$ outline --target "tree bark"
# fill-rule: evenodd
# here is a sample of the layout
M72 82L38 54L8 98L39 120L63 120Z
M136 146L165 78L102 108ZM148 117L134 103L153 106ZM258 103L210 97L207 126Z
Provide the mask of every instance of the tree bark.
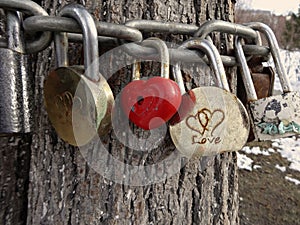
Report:
M54 68L55 53L52 45L34 58L33 68L35 75L35 101L36 109L35 116L36 128L32 135L19 138L1 138L1 162L0 166L1 184L1 224L8 224L140 224L226 224L230 225L239 224L238 215L238 181L236 159L236 153L227 153L210 158L206 162L197 160L191 160L179 171L172 176L160 182L143 186L132 186L117 183L102 176L87 161L82 151L65 143L57 136L48 119L43 103L43 82L50 70ZM234 5L235 1L221 0L200 0L196 1L188 0L183 1L173 0L163 2L158 0L135 0L131 1L119 0L88 0L76 2L85 5L95 18L106 22L122 23L130 19L145 19L163 21L173 21L200 25L208 19L220 19L233 22ZM175 148L168 134L162 143L152 152L141 157L118 141L118 139L112 131L104 139L109 153L119 159L129 164L135 165L140 163L151 164L162 159L164 155L173 153ZM131 71L124 69L108 81L115 95L127 84ZM51 15L55 15L62 6L73 1L59 0L44 0L41 4ZM223 53L232 46L232 36L222 35L215 37L215 42ZM194 74L190 85L211 84L214 79L208 73L204 79L198 74ZM162 36L162 38L171 42L180 42L185 37L172 35ZM72 54L71 61L79 61L80 52L75 50L76 54ZM234 73L230 73L231 85L234 91L235 78ZM144 135L148 133L135 128L135 134ZM115 173L125 171L127 168L115 168Z

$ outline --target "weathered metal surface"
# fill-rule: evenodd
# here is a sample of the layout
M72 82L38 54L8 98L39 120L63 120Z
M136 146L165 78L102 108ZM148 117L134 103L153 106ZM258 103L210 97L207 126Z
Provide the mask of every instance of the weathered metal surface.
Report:
M202 87L191 90L198 100L188 115L179 123L173 126L170 126L170 131L172 139L175 145L180 152L189 157L193 154L200 156L215 155L227 151L236 151L241 149L244 145L248 136L249 130L249 120L245 110L241 104L237 104L237 98L232 94L218 87Z
M184 42L180 47L197 48L203 51L208 57L213 68L216 79L219 87L199 87L189 91L189 95L195 99L194 105L187 114L178 116L182 117L179 123L170 126L170 131L172 139L175 145L180 152L189 157L193 156L204 156L215 155L227 151L236 151L242 148L245 144L248 137L250 126L249 118L246 110L242 103L238 100L236 96L229 92L229 87L221 58L215 46L210 41L197 39ZM175 70L175 77L178 78L178 70Z
M32 130L33 122L32 116L33 106L33 78L31 73L30 75L29 67L28 56L23 54L24 52L24 40L21 31L21 22L17 13L11 12L7 12L7 34L8 40L7 40L9 49L3 48L0 49L0 90L2 90L2 95L0 99L0 135L11 135L19 133L27 133Z
M111 107L113 102L108 89L109 87L104 78L99 82L95 83L87 79L83 74L83 68L75 67L61 67L50 73L45 82L44 89L44 95L45 105L50 120L58 135L64 140L70 144L77 146L83 145L89 142L97 132L98 127L102 124L100 132L106 132L110 124L110 115L108 118L106 115Z
M87 144L95 135L98 131L98 135L103 135L109 131L111 119L111 111L114 99L111 89L103 76L99 73L98 48L97 32L95 23L91 16L82 5L73 4L63 8L60 12L60 16L69 16L75 18L79 23L83 29L84 41L84 66L78 66L68 67L68 62L67 51L68 43L67 36L63 34L56 34L55 40L57 61L59 68L54 71L45 79L44 88L44 99L49 118L52 124L61 138L65 141L76 146L81 146Z
M19 53L13 51L9 49L0 49L0 90L2 90L0 101L0 135L6 135L20 133L26 133L31 131L32 125L32 116L31 111L33 108L34 103L32 100L33 95L32 84L32 77L28 72L28 67L26 66L28 57Z
M300 134L300 98L298 92L293 92L285 69L281 60L277 40L272 30L267 25L260 23L250 23L249 26L265 34L269 44L271 52L283 91L283 93L278 95L259 99L255 90L250 71L247 65L246 59L243 51L240 37L237 37L235 41L237 60L240 64L243 80L247 95L247 99L249 103L249 108L253 125L254 134L256 139L261 141L266 140L270 140L285 137L292 136L296 134Z
M272 96L254 101L249 103L253 119L256 136L259 140L267 140L274 139L291 136L296 134L300 134L300 94L297 92L290 92L285 94L274 96Z

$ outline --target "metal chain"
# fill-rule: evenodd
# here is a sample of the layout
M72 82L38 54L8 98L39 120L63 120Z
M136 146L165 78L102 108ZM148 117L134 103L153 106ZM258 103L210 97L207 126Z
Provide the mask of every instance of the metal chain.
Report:
M127 47L127 53L145 59L156 59L157 55L157 51L149 47L145 47L133 42L141 42L143 39L143 33L146 32L188 35L194 38L205 38L213 32L225 33L240 36L250 40L255 44L247 45L243 45L244 53L249 56L256 55L268 56L270 52L269 48L264 46L259 46L259 36L255 30L248 26L224 21L216 20L207 21L199 27L195 25L171 22L163 22L147 20L138 20L129 20L124 24L118 24L96 21L99 42L108 42L116 46L128 42L132 42ZM23 27L25 32L35 37L34 41L26 41L26 54L40 52L49 46L52 40L52 32L69 32L68 37L70 41L82 41L82 31L76 20L70 18L55 16L49 16L43 8L34 2L27 0L20 1L16 0L0 0L0 8L18 11L20 11L30 16L23 21ZM171 62L198 62L202 59L209 61L197 51L185 49L169 48L170 58ZM233 66L237 65L237 60L232 56L222 55L221 57L225 66ZM0 38L0 47L7 47L7 40ZM36 38L37 33L42 34Z
M22 12L30 16L33 15L48 16L48 14L41 6L34 2L29 0L21 0L23 1L15 0L1 0L0 3L0 8L3 8L9 10ZM29 41L25 43L25 49L26 53L35 53L43 50L48 47L50 43L52 40L52 36L51 32L47 31L48 32L44 32L38 36L32 41ZM7 41L3 42L3 40L0 40L1 41L0 45L1 47L6 46L7 48Z

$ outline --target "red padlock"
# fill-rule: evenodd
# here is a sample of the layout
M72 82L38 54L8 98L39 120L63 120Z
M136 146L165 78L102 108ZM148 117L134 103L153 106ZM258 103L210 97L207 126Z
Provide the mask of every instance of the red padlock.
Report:
M154 77L147 80L140 80L140 76L139 71L140 67L140 63L136 61L133 74L133 81L124 87L121 93L121 104L124 112L133 123L146 130L154 129L159 127L166 123L177 111L181 102L181 94L177 83L169 79L169 52L166 43L157 38L150 38L143 41L142 45L155 48L159 53L161 60L161 77Z

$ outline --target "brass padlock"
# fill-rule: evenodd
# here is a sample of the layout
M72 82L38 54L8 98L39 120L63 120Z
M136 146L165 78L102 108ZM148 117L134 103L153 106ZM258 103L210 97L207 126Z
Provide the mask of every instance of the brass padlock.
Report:
M8 48L0 48L0 90L2 90L2 94L0 100L0 135L2 136L28 133L32 131L33 123L33 115L34 97L33 93L34 89L33 85L34 83L33 76L30 72L29 67L29 60L28 55L25 54L24 40L23 33L21 29L21 17L17 12L7 11L7 29L6 31L8 39Z
M208 40L195 39L184 42L180 47L189 48L196 48L201 50L208 56L216 77L217 81L219 87L212 86L198 87L189 91L188 104L184 104L189 109L181 109L179 115L179 122L169 125L171 137L177 149L184 155L188 157L195 156L209 156L228 151L236 151L241 149L246 143L248 136L250 127L250 123L246 109L240 101L229 91L229 87L220 54L214 45ZM181 75L181 71L177 69L173 75L178 79ZM183 93L185 92L183 84L179 84L181 88Z
M45 81L44 86L44 96L45 104L49 118L58 135L65 141L74 146L81 146L86 144L90 141L97 135L103 135L109 131L111 120L111 111L114 100L112 92L106 80L99 72L98 49L98 39L96 26L92 17L82 5L75 4L71 4L66 6L60 11L59 16L66 16L76 19L81 26L83 31L84 61L84 66L68 66L67 53L68 41L66 33L56 33L55 38L56 54L58 67L55 71L51 72Z
M235 44L237 57L243 76L244 84L246 89L250 114L252 119L253 129L256 140L262 141L275 139L285 137L292 136L300 133L300 96L298 92L292 91L290 83L280 58L278 43L273 31L266 25L261 23L252 23L251 27L265 34L268 41L273 59L274 60L276 69L280 79L283 91L282 95L270 96L262 99L258 99L254 87L249 69L247 65L241 43L241 37L236 37Z

